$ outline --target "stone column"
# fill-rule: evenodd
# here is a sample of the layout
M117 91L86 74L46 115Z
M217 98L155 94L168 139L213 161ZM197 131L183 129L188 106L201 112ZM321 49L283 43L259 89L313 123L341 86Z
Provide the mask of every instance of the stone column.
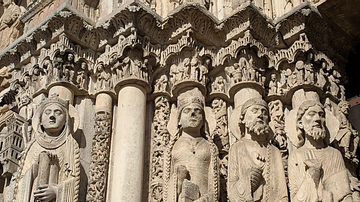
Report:
M55 86L51 87L48 94L49 96L53 94L54 94L54 93L59 95L59 99L60 98L64 100L69 100L69 103L72 104L73 104L74 96L74 92L70 89L66 87L62 86Z
M106 198L107 179L108 173L103 171L107 171L109 166L110 144L111 131L112 119L112 98L109 94L105 93L101 93L96 96L95 113L95 134L93 138L91 157L89 182L87 196L87 201L92 202L104 202Z
M126 84L120 88L118 95L118 106L117 110L115 132L112 146L111 161L111 178L109 184L109 188L111 189L109 199L110 202L141 202L142 200L143 177L144 161L144 145L145 131L146 109L146 96L147 94L145 88L136 84Z

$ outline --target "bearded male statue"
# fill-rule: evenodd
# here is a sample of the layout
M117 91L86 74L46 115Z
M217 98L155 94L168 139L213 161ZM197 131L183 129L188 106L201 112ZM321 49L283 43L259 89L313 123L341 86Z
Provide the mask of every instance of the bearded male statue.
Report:
M291 202L324 202L353 201L350 189L348 174L340 151L328 146L328 137L325 125L325 113L324 108L321 103L312 100L308 100L301 104L298 110L296 120L296 124L298 135L300 142L300 148L290 153L288 164L289 183Z
M79 148L78 144L72 136L72 120L69 114L69 102L61 100L55 93L47 99L43 101L41 106L36 111L32 121L32 125L35 133L33 140L28 143L26 148L20 161L20 168L16 179L15 198L15 202L28 202L32 201L47 202L67 202L78 201L78 196L80 176L80 161Z
M245 102L241 109L240 122L239 124L242 138L231 146L229 158L229 180L228 195L231 202L256 201L271 201L275 202L282 201L288 201L286 181L280 151L274 146L270 144L270 134L271 130L269 126L269 111L267 103L263 100L259 98L254 98Z

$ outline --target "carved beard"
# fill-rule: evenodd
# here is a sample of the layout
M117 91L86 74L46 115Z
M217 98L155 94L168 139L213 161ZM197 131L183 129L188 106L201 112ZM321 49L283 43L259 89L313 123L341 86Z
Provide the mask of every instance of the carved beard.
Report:
M305 131L307 135L308 134L310 136L315 140L324 139L326 136L326 130L324 128L320 128L315 127L311 128L309 131Z
M254 134L259 136L264 134L268 134L270 132L270 128L269 125L264 123L264 122L255 121L251 123L250 122L248 126L247 126L249 133Z

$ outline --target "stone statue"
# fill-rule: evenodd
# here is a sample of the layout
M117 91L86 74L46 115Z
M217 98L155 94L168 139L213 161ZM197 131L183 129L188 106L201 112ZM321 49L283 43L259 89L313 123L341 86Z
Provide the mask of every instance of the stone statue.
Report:
M313 53L309 53L307 56L307 59L304 65L305 74L304 76L304 80L305 84L314 84L314 68L312 63L313 57Z
M76 78L76 83L79 89L87 90L88 78L89 77L88 72L87 63L83 61L84 62L81 62L80 66L76 73L77 73Z
M4 11L3 14L0 19L0 50L4 49L22 35L23 30L23 26L19 18L21 11L20 7L14 3L14 0L3 0Z
M218 192L218 151L210 136L204 112L204 99L200 91L196 87L192 90L189 90L179 95L178 100L178 105L179 113L177 123L178 121L178 129L174 138L170 140L171 158L170 178L168 182L167 199L168 202L183 202L187 201L202 202L210 202L217 201L218 195L217 190Z
M276 74L272 73L274 74L271 74L271 79L269 83L269 91L268 95L277 95L278 87L278 83Z
M317 81L316 85L322 89L326 86L327 82L327 78L329 75L327 71L328 67L328 66L327 62L323 61L321 64L321 68L319 70L317 74Z
M69 103L58 98L58 96L54 94L47 99L43 101L41 106L37 110L32 121L32 125L35 135L33 140L29 143L22 156L20 162L20 167L17 178L15 198L15 202L44 201L54 201L58 202L69 201L78 201L78 191L80 179L80 160L79 147L72 135L72 125L69 113Z
M159 78L157 79L155 84L154 87L154 92L165 92L167 91L168 79L166 75L165 74L163 75Z
M296 81L297 85L302 85L304 82L304 62L300 60L301 61L297 61L295 65L295 69L294 72L296 75Z
M219 77L216 77L214 82L212 83L211 87L211 91L212 93L215 92L225 93L225 81L223 77L221 76L217 76Z
M242 70L238 63L236 63L232 66L227 67L226 66L225 71L228 76L230 80L231 85L232 84L235 84L241 82L243 76L242 74Z
M228 195L231 202L250 201L288 201L286 181L283 167L282 158L280 152L275 146L270 144L270 139L269 135L271 131L269 125L269 110L266 102L260 98L252 98L244 103L241 109L240 122L239 124L242 138L235 143L230 147L229 162L229 176Z
M300 141L299 148L291 153L290 154L288 162L288 170L290 194L292 202L300 201L304 202L321 201L325 202L340 201L352 201L352 194L350 188L348 175L342 155L338 150L328 146L328 137L325 126L325 112L321 103L313 100L309 100L302 103L298 110L296 120L296 128L298 133L298 137Z
M68 53L66 60L64 63L63 68L63 78L64 80L72 83L73 82L74 74L75 70L74 72L74 55L72 53Z
M101 65L98 65L96 74L97 78L97 81L96 90L108 90L112 87L111 78L111 73L106 71L103 64L99 64Z
M352 126L348 119L348 115L350 110L350 106L348 102L346 101L342 101L338 104L339 110L337 114L337 119L338 119L340 123L339 130L335 138L335 144L344 155L347 158L355 162L356 163L358 163L358 159L356 157L356 152L358 147L359 139L358 133Z

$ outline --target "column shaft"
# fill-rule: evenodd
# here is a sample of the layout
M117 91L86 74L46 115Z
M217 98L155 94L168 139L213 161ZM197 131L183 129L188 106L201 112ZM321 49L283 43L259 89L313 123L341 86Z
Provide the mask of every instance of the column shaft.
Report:
M112 146L111 161L111 178L109 184L110 189L112 189L109 199L110 202L141 202L142 198L144 151L145 125L146 115L146 92L144 88L135 84L129 84L120 88L118 95L118 104L114 140Z

